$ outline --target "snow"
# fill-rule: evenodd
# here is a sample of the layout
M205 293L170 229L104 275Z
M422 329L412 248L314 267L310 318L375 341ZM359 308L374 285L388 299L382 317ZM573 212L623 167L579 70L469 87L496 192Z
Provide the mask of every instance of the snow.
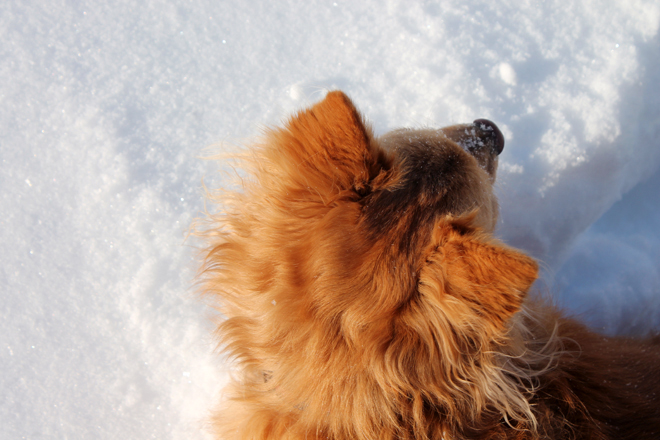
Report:
M194 295L193 277L197 266L196 242L186 238L191 220L203 210L201 178L211 186L219 184L218 165L202 160L209 146L229 148L258 133L262 124L276 124L290 113L320 99L328 89L340 88L348 93L380 133L401 126L441 126L485 117L496 122L508 140L500 162L498 190L502 207L499 236L544 261L544 288L569 310L608 332L644 331L660 327L660 169L660 4L652 0L561 2L557 0L488 2L475 0L358 2L179 1L49 2L6 0L0 6L0 161L0 285L2 296L0 312L0 437L9 439L92 438L205 439L204 423L229 368L213 351L211 314Z

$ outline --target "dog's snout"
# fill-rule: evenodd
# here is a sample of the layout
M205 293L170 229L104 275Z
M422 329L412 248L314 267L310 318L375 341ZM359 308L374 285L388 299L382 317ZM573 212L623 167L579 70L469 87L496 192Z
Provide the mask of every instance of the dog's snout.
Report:
M489 135L493 138L494 147L498 155L503 151L504 146L505 142L504 137L497 125L491 121L487 119L478 119L472 122L474 123L475 127Z

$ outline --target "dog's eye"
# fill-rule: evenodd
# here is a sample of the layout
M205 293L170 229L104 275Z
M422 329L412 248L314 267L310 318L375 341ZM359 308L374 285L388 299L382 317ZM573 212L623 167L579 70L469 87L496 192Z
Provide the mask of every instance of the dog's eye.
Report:
M364 197L367 195L371 192L371 188L366 184L357 184L354 186L354 190L360 197Z

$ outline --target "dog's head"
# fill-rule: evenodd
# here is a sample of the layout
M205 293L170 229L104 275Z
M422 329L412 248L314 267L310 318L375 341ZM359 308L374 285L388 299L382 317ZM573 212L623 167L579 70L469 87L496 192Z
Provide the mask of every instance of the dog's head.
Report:
M376 139L346 94L331 91L324 100L292 118L285 128L272 131L262 151L269 169L260 176L259 197L277 205L277 221L267 233L283 238L278 251L288 250L290 277L302 294L307 293L311 308L325 319L343 318L348 328L373 325L367 321L379 310L387 317L395 309L404 310L409 301L420 301L425 297L441 304L450 298L460 301L466 308L463 318L472 317L493 328L485 336L490 338L519 307L537 272L536 263L524 255L497 242L490 236L497 221L497 202L493 192L498 156L504 146L504 138L495 124L486 120L439 129L396 130ZM347 320L353 306L357 311Z
M380 420L381 426L419 425L417 429L428 429L430 418L462 411L477 420L487 407L506 408L495 411L515 418L503 379L492 358L492 347L506 339L507 323L519 309L538 272L535 261L491 237L497 218L497 203L493 192L498 156L504 145L502 133L487 119L437 130L397 130L375 138L350 100L342 92L330 92L323 101L291 118L283 128L270 130L249 161L254 170L223 221L222 241L209 252L207 290L217 292L224 298L228 319L220 328L231 352L252 372L258 392L272 391L270 405L285 405L311 428L325 419L323 430L356 434L341 423L344 416L365 430L377 430L369 421Z

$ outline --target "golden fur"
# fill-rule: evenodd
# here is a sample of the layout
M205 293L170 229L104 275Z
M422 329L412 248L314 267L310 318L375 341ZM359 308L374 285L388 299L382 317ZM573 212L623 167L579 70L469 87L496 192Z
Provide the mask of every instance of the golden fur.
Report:
M538 275L536 261L492 237L498 210L492 187L503 140L494 135L498 128L478 122L435 130L398 130L376 139L346 94L331 91L323 101L291 118L283 128L271 129L241 164L247 172L239 191L214 195L224 211L210 216L204 233L208 243L201 278L202 291L217 304L225 318L216 330L222 347L235 362L239 370L213 420L217 437L224 439L383 439L660 439L660 349L651 342L606 338L563 316L548 305L529 300L528 291Z

